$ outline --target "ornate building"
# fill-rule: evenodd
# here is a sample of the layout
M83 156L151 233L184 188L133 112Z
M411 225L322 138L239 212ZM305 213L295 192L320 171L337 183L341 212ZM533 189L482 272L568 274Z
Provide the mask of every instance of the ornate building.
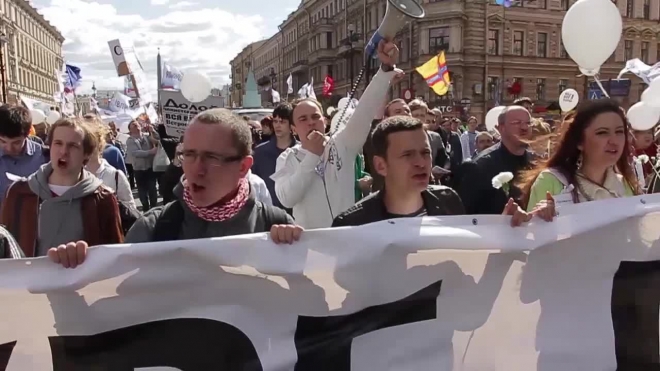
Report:
M567 88L575 88L582 97L594 94L593 82L582 76L563 48L561 40L561 22L566 11L575 0L517 0L509 9L496 4L494 0L419 0L426 11L426 18L409 23L395 38L400 50L399 67L406 72L407 78L391 89L390 98L422 96L434 105L454 114L483 116L488 109L498 104L508 104L518 97L527 96L536 102L537 114L556 104L560 92ZM303 0L297 10L291 13L267 43L274 45L273 39L281 40L278 44L280 67L277 71L280 91L286 91L285 78L292 74L294 92L313 77L316 93L320 96L324 77L329 74L334 79L335 89L330 104L346 94L362 69L364 46L385 16L386 0ZM630 80L620 83L609 81L617 75L627 60L637 57L650 64L660 61L660 0L614 0L623 16L624 32L618 49L601 69L600 81L611 88L610 94L627 106L637 101L643 89L642 81L631 75ZM414 69L444 50L452 80L451 92L441 97L434 95ZM365 87L363 78L357 94Z
M53 95L59 89L55 70L60 71L63 63L62 52L62 45L64 41L62 34L31 6L29 1L23 0L0 0L1 23L0 28L0 40L2 56L0 67L2 90L2 100L6 102L17 102L20 96L40 101L49 104L55 104Z

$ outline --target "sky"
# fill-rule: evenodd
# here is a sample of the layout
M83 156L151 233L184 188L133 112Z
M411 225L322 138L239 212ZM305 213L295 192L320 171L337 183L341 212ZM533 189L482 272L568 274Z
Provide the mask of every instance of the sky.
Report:
M156 84L156 59L159 47L162 59L185 72L195 70L206 74L217 88L229 82L230 68L229 62L249 43L269 37L277 31L277 26L300 4L299 0L31 0L32 5L66 37L63 47L64 58L67 63L80 67L83 82L77 93L90 93L92 84L96 85L97 89L123 89L123 79L117 78L107 41L119 38L124 48L133 45L151 83Z

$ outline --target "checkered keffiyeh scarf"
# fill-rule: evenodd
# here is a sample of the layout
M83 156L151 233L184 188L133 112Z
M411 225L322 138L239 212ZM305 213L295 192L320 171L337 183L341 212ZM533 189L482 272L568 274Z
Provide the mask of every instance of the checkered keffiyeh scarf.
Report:
M249 184L246 178L242 178L239 183L237 195L231 200L221 205L205 207L198 207L193 203L187 183L184 184L183 200L192 212L200 218L208 222L220 222L233 218L244 207L248 200L249 196Z

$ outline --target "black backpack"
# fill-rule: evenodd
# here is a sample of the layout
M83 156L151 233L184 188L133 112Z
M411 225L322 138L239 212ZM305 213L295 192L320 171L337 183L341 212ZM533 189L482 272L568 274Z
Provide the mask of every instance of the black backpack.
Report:
M163 209L156 222L153 233L152 242L169 241L178 240L179 238L181 227L184 217L184 210L179 200L175 200L162 207ZM265 224L265 232L269 232L273 225L284 224L291 224L287 213L283 210L273 206L265 205L259 201L255 201L255 207L258 207Z
M126 235L135 222L142 216L139 210L131 204L120 200L117 195L118 183L118 179L119 169L115 173L115 180L116 184L115 191L115 198L117 199L120 218L124 235Z

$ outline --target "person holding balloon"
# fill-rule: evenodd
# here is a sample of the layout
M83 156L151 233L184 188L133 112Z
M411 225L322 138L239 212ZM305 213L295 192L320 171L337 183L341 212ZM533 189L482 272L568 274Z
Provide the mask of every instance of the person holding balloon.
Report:
M628 129L628 123L618 103L608 99L587 102L578 109L573 119L563 124L564 132L562 137L549 160L538 165L533 169L522 175L520 183L523 189L522 202L529 212L546 204L551 200L558 206L564 203L577 203L598 200L633 196L639 194L636 177L629 160L631 138Z
M8 105L4 105L0 107L0 140L0 194L3 200L7 189L11 185L12 181L7 177L7 173L20 177L26 177L38 170L40 166L47 162L47 158L44 154L43 146L36 142L28 139L30 130L32 128L33 118L30 111L22 106ZM43 121L43 112L40 117Z

